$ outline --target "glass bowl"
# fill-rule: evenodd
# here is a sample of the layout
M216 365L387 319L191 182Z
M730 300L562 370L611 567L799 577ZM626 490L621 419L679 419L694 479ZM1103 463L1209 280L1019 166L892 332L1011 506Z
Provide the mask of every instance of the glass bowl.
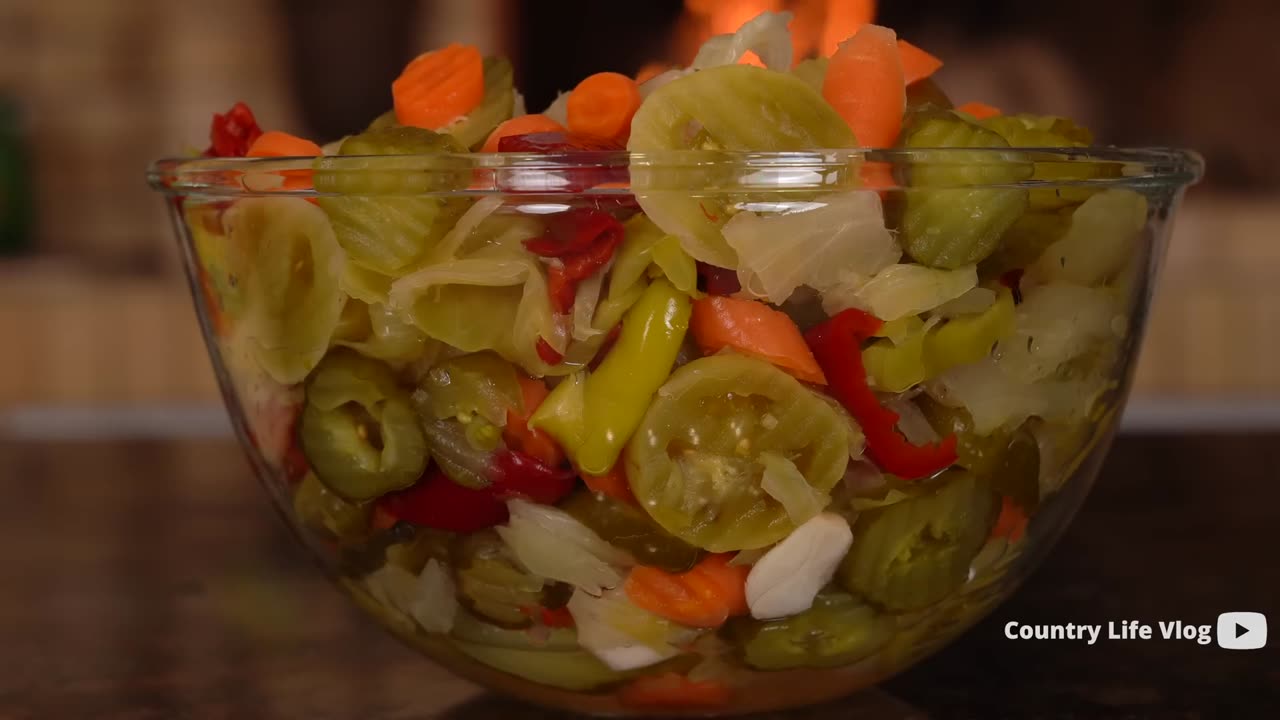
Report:
M228 410L259 479L287 523L348 594L389 630L453 672L494 690L540 704L587 713L739 714L820 702L872 685L947 644L1011 593L1063 532L1093 483L1125 402L1157 271L1182 193L1203 171L1198 155L1169 149L968 149L438 155L261 159L168 159L150 167L149 182L166 196L204 335ZM847 336L816 355L829 385L802 384L749 352L737 357L751 372L724 379L725 349L702 360L674 314L642 315L640 296L659 286L685 306L709 286L770 298L805 331L850 307L899 320ZM560 388L599 375L584 391L651 404L638 429L574 405L567 389L536 425L558 438L589 433L626 460L621 482L584 482L552 456L535 469L543 483L497 493L496 454L530 448L526 387L512 392L504 359ZM852 544L831 579L794 576L781 584L811 587L791 616L772 620L751 587L774 543L807 517L797 497L760 489L770 440L789 427L787 451L772 454L815 486L834 523L851 527ZM726 599L728 622L696 630L629 605L630 616L595 595L628 604L633 564L659 564L680 593L698 587L678 571L704 559L707 547L746 566L748 608ZM847 400L860 391L890 410L888 433L917 446L958 440L938 476L908 480L880 470L889 454L824 389L869 423ZM577 254L551 260L528 251L532 239L564 244L585 222L615 228L625 228L610 265L560 289ZM663 383L673 363L701 363L677 391ZM612 361L666 333L669 351ZM596 580L565 582L589 564ZM548 312L553 293L571 293ZM911 256L942 267L926 272Z

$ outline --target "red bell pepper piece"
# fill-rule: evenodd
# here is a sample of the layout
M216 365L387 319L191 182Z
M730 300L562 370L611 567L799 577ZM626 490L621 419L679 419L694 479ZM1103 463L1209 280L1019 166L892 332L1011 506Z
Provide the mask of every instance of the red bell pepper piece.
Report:
M953 464L957 458L955 434L951 434L939 442L918 446L911 444L897 430L898 414L881 405L868 383L861 352L861 343L871 337L883 325L882 321L860 310L850 308L808 331L805 337L826 377L831 394L851 413L861 426L866 438L868 456L884 471L908 479L931 476Z
M560 314L568 313L572 309L577 283L585 279L607 264L621 241L625 232L621 222L607 213L594 208L578 207L549 218L544 235L525 241L526 248L535 254L558 259L561 263L552 265L548 272L548 292L554 311Z
M407 489L384 495L377 504L394 518L415 524L460 533L474 532L506 521L509 513L504 502L496 497L488 488L479 490L465 487L452 481L437 468L432 468L414 485Z
M563 361L563 354L554 349L544 338L539 337L535 348L539 358L549 365L555 365Z
M211 145L203 154L207 157L245 157L250 146L264 133L258 125L251 109L244 102L238 102L224 114L214 114L210 132Z
M520 175L513 175L514 183L499 182L500 189L510 192L561 192L576 193L600 186L613 187L629 187L629 172L626 164L600 155L606 153L620 153L626 151L624 146L611 140L566 132L542 132L508 136L499 139L499 152L525 153L563 156L564 169L555 168L556 159L549 160L550 168L538 168L561 181L554 188L534 187L527 183L522 186ZM638 211L639 207L633 195L622 193L592 195L586 198L597 209L627 216Z
M496 454L493 466L493 483L487 490L495 497L504 500L513 497L519 497L541 504L552 505L559 501L573 489L576 483L576 474L570 469L553 467L530 455L517 450L503 450Z
M499 139L498 151L508 153L560 154L578 152L607 152L624 151L625 147L613 140L561 131L548 131L505 136Z
M703 283L703 290L710 295L731 295L740 291L741 287L736 271L699 261L697 265L697 272Z

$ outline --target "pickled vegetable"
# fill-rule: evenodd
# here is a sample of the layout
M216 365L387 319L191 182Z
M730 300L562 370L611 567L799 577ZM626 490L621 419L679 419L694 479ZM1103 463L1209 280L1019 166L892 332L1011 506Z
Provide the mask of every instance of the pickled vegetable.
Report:
M996 515L996 500L987 483L966 471L948 471L938 478L926 494L860 514L855 523L853 545L836 575L843 587L893 611L920 609L939 601L955 590L968 578L969 564L981 549Z
M957 465L967 469L977 477L988 478L992 488L996 493L1012 497L1024 508L1032 510L1037 506L1039 498L1039 450L1034 437L1024 426L1014 431L997 430L985 435L976 432L972 418L965 409L948 407L926 396L921 396L916 401L922 412L936 431L941 434L952 433L957 437Z
M906 148L958 148L991 149L987 152L976 152L963 164L943 161L926 150L919 150L909 183L914 189L907 192L900 226L901 240L908 254L917 261L929 266L952 269L980 261L995 251L1001 236L1027 208L1027 192L1021 189L973 188L965 186L1015 183L1032 176L1032 166L998 150L1010 146L1001 136L954 113L925 112L917 116L903 134Z
M450 126L443 127L440 131L452 136L465 148L478 149L498 125L512 116L514 100L513 71L510 63L505 57L486 57L483 62L484 94L481 104Z
M759 487L765 470L759 455L769 452L789 458L816 491L828 493L845 471L850 449L846 419L789 375L762 360L725 353L696 360L676 370L658 392L626 451L627 473L632 489L644 508L666 531L690 544L716 553L765 546L777 541L796 527L783 506Z
M658 567L669 572L676 573L688 570L701 558L702 552L662 529L642 510L629 504L600 493L590 492L578 492L571 496L560 507L596 533L604 540L630 553L639 564Z
M287 385L302 381L323 357L344 308L345 296L339 291L339 281L346 259L326 216L315 207L301 198L246 198L237 202L225 215L228 281L238 287L239 315L235 337L245 339L262 369L278 382Z
M947 110L953 108L953 104L950 98L932 78L927 78L906 86L906 102L908 114L928 110Z
M423 473L428 457L427 446L414 411L405 392L397 387L390 369L379 362L339 348L328 355L308 382L306 405L302 415L299 436L308 461L318 477L329 489L350 500L366 500L409 486Z
M350 542L362 540L368 532L369 510L367 506L350 502L330 490L312 473L307 473L294 492L293 506L295 514L303 525L316 531L326 533L341 542Z
M507 545L492 531L484 531L461 537L453 549L453 558L459 592L464 604L473 612L489 621L508 627L523 627L530 624L530 611L541 605L545 581L520 567Z
M744 661L752 667L762 670L783 670L806 667L833 667L852 663L872 655L887 643L894 634L894 621L846 593L827 591L818 595L810 609L794 616L770 621L738 620L731 626L731 635L741 646Z
M419 386L435 419L456 418L478 416L499 427L505 425L508 411L522 408L521 391L515 368L493 352L479 352L451 358L431 367Z
M315 199L331 221L339 244L358 265L385 274L398 274L419 258L452 227L469 203L467 199L409 195L465 187L468 176L457 162L450 162L444 154L466 150L451 137L418 128L397 126L368 131L348 138L341 145L340 156L401 155L412 156L401 169L391 165L384 159L318 158L313 179L317 192L334 194ZM424 155L440 157L434 164L425 164Z
M428 351L429 339L418 329L405 321L401 314L380 303L371 304L353 299L348 299L334 333L332 344L349 348L365 356L393 363L407 363L423 357Z

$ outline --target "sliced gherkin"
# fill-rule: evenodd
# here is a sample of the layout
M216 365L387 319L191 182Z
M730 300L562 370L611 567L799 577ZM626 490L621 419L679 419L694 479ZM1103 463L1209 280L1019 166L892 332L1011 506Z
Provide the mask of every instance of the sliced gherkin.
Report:
M979 264L979 273L982 278L996 278L1010 270L1027 268L1037 261L1046 249L1065 236L1071 225L1071 211L1040 209L1025 212L1007 229L1001 238L998 249Z
M703 555L702 551L673 536L655 523L643 510L600 493L580 491L561 504L560 508L567 512L608 542L631 553L639 564L659 567L673 573L685 572L693 567Z
M749 66L727 64L691 73L665 84L648 97L634 116L628 147L633 152L657 152L673 150L784 151L854 147L858 142L845 122L814 88L795 75ZM719 231L730 215L723 197L689 195L687 188L737 183L733 169L635 164L630 169L639 204L660 228L679 237L685 249L693 258L723 267L736 267L736 256Z
M392 127L396 127L400 125L397 119L394 109L391 109L378 116L368 125L367 130L377 130Z
M465 187L470 178L464 163L445 154L466 151L452 136L418 128L397 126L370 130L347 138L340 148L340 157L322 157L315 161L314 186L322 196L316 199L331 221L339 244L356 264L389 276L402 272L451 229L469 203L467 199L417 195ZM413 156L398 161L385 156Z
M409 402L407 393L398 387L391 369L381 363L340 347L328 354L308 381L306 403L301 418L298 437L311 468L327 487L345 498L355 501L368 500L411 485L422 474L428 459L427 445L416 414Z
M1088 129L1078 126L1067 118L1020 114L1011 116L996 116L979 121L982 125L1000 134L1012 147L1031 148L1060 148L1087 147L1093 143L1093 135ZM1119 167L1112 163L1096 163L1079 161L1065 162L1040 161L1036 163L1033 179L1059 183L1119 176ZM1056 187L1032 188L1029 196L1030 206L1034 209L1050 209L1071 206L1081 203L1097 191L1093 188L1064 184Z
M953 269L982 260L996 251L1001 236L1027 208L1027 191L1019 188L995 188L987 186L1016 183L1031 177L1031 163L999 150L1010 147L1003 138L953 112L930 112L917 113L904 134L906 148L918 148L910 174L911 190L907 190L900 225L901 241L908 254L918 262L934 267ZM927 152L937 148L963 148L976 150L961 157L952 154Z
M895 625L892 618L884 616L868 605L842 592L826 591L816 596L812 608L794 616L765 622L750 620L734 621L729 631L740 645L745 663L760 670L782 670L805 667L819 668L844 665L866 658L878 651L893 637Z
M475 149L482 145L489 135L499 124L512 116L515 96L512 64L504 57L486 57L483 62L484 85L485 89L482 101L476 108L452 125L441 130L454 137L464 146Z
M842 586L894 611L920 609L938 602L964 583L968 576L969 564L979 551L989 532L996 513L996 498L986 483L967 471L951 470L933 482L937 485L924 495L860 514L853 527L854 539L851 549L838 570L837 577Z
M460 537L452 550L458 589L462 602L472 611L490 621L506 627L523 627L530 624L529 610L541 606L545 582L543 578L532 575L521 567L506 544L495 532L487 530Z

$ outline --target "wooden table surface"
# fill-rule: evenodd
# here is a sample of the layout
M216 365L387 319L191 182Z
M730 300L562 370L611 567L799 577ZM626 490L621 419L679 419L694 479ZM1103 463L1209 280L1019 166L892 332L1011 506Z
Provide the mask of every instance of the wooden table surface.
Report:
M420 658L365 619L324 580L272 512L233 443L213 440L0 444L0 543L8 559L0 568L0 718L47 720L57 718L427 718L552 717L556 715L490 695ZM1280 542L1280 436L1122 437L1093 495L1053 555L1015 597L955 644L861 701L892 717L1053 718L1272 718L1280 716L1280 640L1274 627L1269 647L1248 653L1170 640L1038 643L1006 640L1002 629L1009 620L1045 623L1172 620L1211 625L1222 611L1259 610L1280 623ZM801 711L788 717L849 718L851 701Z

